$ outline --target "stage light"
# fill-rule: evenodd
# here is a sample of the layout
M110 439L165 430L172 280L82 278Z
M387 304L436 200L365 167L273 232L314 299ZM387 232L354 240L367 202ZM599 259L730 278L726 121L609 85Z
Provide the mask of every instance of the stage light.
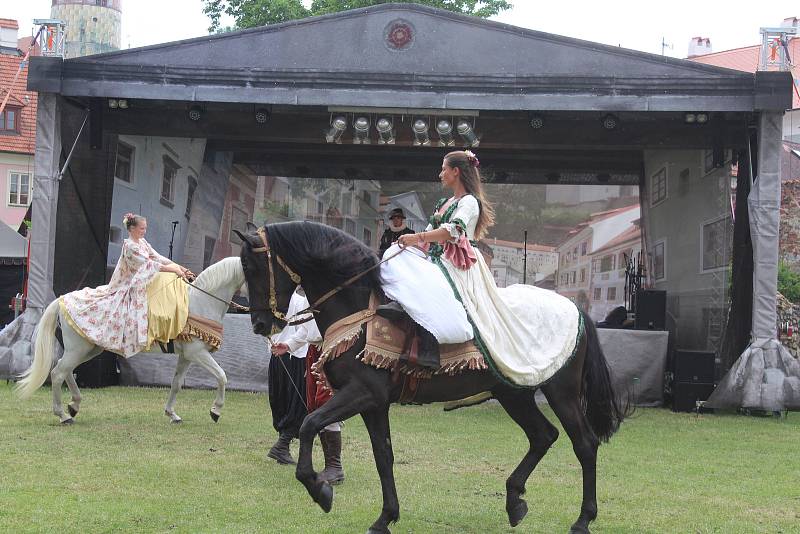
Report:
M688 124L692 124L696 122L697 120L697 115L694 113L686 113L684 117L685 122Z
M255 111L254 118L256 123L261 124L265 124L268 120L270 116L270 111L265 108L260 108Z
M377 121L376 125L376 129L379 135L378 144L395 144L395 138L393 128L393 124L390 118L382 117Z
M454 146L455 144L452 133L452 125L450 121L445 119L441 119L437 124L436 129L439 136L439 146L445 147Z
M598 173L596 176L597 180L601 183L607 183L610 179L611 178L610 174L606 173Z
M370 120L366 117L362 116L357 118L356 118L353 124L354 129L353 144L370 144L369 134Z
M330 127L325 134L325 138L328 143L341 143L341 137L345 131L347 127L347 123L346 119L342 116L338 116L332 120Z
M616 129L619 125L619 119L615 115L611 114L606 114L601 121L603 127L608 130L612 130Z
M199 121L202 117L202 109L199 105L194 105L189 108L188 113L188 118L193 121Z
M529 123L531 128L536 129L540 129L544 127L544 117L540 115L536 114L531 116Z
M471 125L465 120L460 120L457 126L457 130L459 134L468 146L472 147L476 147L480 145L480 140L474 131Z
M699 124L703 124L707 122L708 122L708 114L706 113L698 113L696 117L698 125Z
M545 177L549 183L555 183L560 180L561 176L560 174L555 172L550 172L552 173L545 174Z
M119 103L117 99L110 99L109 98L108 103L109 108L113 109L117 109L119 105Z
M415 137L413 144L415 146L429 146L431 145L428 129L428 122L422 119L417 119L414 123L412 127L413 132Z
M128 109L128 101L125 99L119 99L118 102L119 109Z

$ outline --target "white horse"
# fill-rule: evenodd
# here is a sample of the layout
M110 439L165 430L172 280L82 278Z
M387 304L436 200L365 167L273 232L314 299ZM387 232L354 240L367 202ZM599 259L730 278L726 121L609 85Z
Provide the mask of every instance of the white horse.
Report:
M80 392L72 372L79 365L100 354L104 349L91 343L74 330L61 315L59 303L57 298L46 309L36 328L33 362L17 384L17 395L23 399L30 397L45 381L49 371L52 383L53 411L62 424L72 424L79 410L81 399ZM194 286L216 296L216 299L190 286L188 302L190 314L221 323L236 290L246 291L244 274L239 257L228 257L210 266L197 277ZM224 371L210 355L212 347L195 336L190 342L174 341L175 349L178 360L168 400L165 406L165 413L174 424L183 421L174 411L175 402L190 363L198 363L217 379L217 394L209 415L216 422L220 416L224 401L227 379ZM55 330L59 319L62 330L64 354L53 368ZM72 401L68 406L69 416L64 413L61 397L62 384L65 380L69 388Z

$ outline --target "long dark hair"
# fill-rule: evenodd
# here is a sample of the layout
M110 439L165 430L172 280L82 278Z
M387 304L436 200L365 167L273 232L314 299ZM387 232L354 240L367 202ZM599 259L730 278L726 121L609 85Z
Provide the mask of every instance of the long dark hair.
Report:
M487 198L483 189L478 165L478 161L475 156L464 151L454 151L445 155L444 159L446 164L452 168L458 168L460 171L461 181L468 193L472 195L478 200L480 208L479 216L475 231L475 240L479 240L484 237L489 227L494 226L495 216L493 205Z

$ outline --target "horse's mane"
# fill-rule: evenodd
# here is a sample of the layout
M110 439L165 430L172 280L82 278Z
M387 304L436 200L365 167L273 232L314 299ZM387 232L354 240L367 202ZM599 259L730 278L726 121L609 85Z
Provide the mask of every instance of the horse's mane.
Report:
M194 283L199 287L203 289L216 288L231 279L238 274L243 279L244 275L239 257L227 257L213 264L208 267L198 275Z
M348 234L336 228L318 223L306 221L292 221L290 222L271 224L266 227L271 248L296 270L308 273L313 277L325 278L337 285L375 265L378 261L376 253L364 244ZM351 285L355 287L365 287L377 292L381 291L380 276L379 269L374 269Z

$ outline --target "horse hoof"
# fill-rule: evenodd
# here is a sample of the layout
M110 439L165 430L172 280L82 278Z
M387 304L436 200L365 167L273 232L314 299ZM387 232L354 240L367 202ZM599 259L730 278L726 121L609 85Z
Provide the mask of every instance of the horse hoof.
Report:
M73 418L69 418L62 421L61 420L61 425L70 425L74 424L74 420Z
M78 413L78 412L71 404L67 406L67 407L69 414L74 418Z
M391 534L389 529L388 528L380 530L374 529L375 528L370 528L367 532L367 534Z
M334 491L332 487L326 482L324 482L321 487L319 491L319 495L317 501L319 505L325 513L329 513L332 508L332 503L334 495Z
M214 412L215 411L210 411L210 416L214 422L218 422L220 415Z
M527 504L525 500L520 500L520 502L516 505L508 512L509 522L512 527L516 527L524 518L528 514L528 509Z
M171 424L182 424L183 422L183 420L179 418L175 419L171 419Z
M576 525L572 525L571 530L570 528L569 534L591 534L589 528L581 525L574 524Z

